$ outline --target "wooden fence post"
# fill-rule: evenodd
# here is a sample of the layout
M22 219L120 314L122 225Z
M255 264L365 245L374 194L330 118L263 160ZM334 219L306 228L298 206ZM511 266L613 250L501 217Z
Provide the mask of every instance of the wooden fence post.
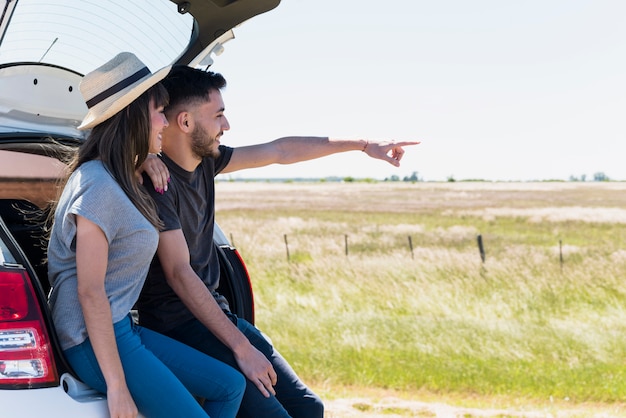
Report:
M477 237L477 240L480 256L483 263L485 262L485 252L483 243L482 236L480 233Z
M349 253L348 242L348 235L346 234L344 235L345 247L345 254L347 257Z
M287 234L284 234L284 240L286 248L287 261L289 262L290 260L290 256L288 243Z
M413 245L412 240L412 238L409 234L408 239L408 241L411 254L412 259L414 259Z

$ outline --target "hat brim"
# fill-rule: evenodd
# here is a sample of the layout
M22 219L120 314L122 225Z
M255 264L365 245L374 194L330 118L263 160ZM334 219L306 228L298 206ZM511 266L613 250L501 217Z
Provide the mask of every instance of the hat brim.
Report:
M112 97L110 101L99 104L90 109L77 129L82 130L90 129L107 120L126 107L150 88L165 78L171 70L171 65L163 68L139 82L131 89L119 97Z

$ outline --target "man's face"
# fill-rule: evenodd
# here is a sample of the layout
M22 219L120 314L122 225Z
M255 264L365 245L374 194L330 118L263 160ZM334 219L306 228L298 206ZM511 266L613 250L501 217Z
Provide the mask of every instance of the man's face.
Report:
M209 96L209 101L196 106L192 112L194 120L194 128L191 134L191 148L196 157L211 157L215 158L219 156L219 151L220 139L224 132L230 128L228 121L224 114L225 109L221 93L216 90L212 90Z

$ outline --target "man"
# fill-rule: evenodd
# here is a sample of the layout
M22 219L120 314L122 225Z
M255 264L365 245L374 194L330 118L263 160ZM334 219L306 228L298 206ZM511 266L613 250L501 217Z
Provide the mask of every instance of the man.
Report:
M263 334L251 324L229 312L227 302L215 292L219 282L219 262L212 241L214 225L214 177L218 174L277 163L288 164L351 150L359 150L397 166L404 152L403 146L419 142L370 142L366 140L340 140L317 137L287 137L263 144L234 148L220 145L220 139L229 126L221 93L227 82L219 74L177 65L163 81L170 95L170 102L165 111L169 124L162 134L162 159L168 170L158 163L145 166L144 183L156 202L164 228L160 234L158 250L138 304L140 324L179 340L240 370L247 379L247 386L239 413L240 417L268 417L323 418L323 403L300 379ZM167 170L172 179L168 186L162 179Z

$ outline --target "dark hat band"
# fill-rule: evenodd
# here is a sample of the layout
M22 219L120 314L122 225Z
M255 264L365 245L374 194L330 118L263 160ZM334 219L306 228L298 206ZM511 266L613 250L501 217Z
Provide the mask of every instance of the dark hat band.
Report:
M86 102L87 107L91 108L129 86L142 78L147 75L150 75L150 71L147 67L143 67L143 68L132 75L121 81L95 96Z

